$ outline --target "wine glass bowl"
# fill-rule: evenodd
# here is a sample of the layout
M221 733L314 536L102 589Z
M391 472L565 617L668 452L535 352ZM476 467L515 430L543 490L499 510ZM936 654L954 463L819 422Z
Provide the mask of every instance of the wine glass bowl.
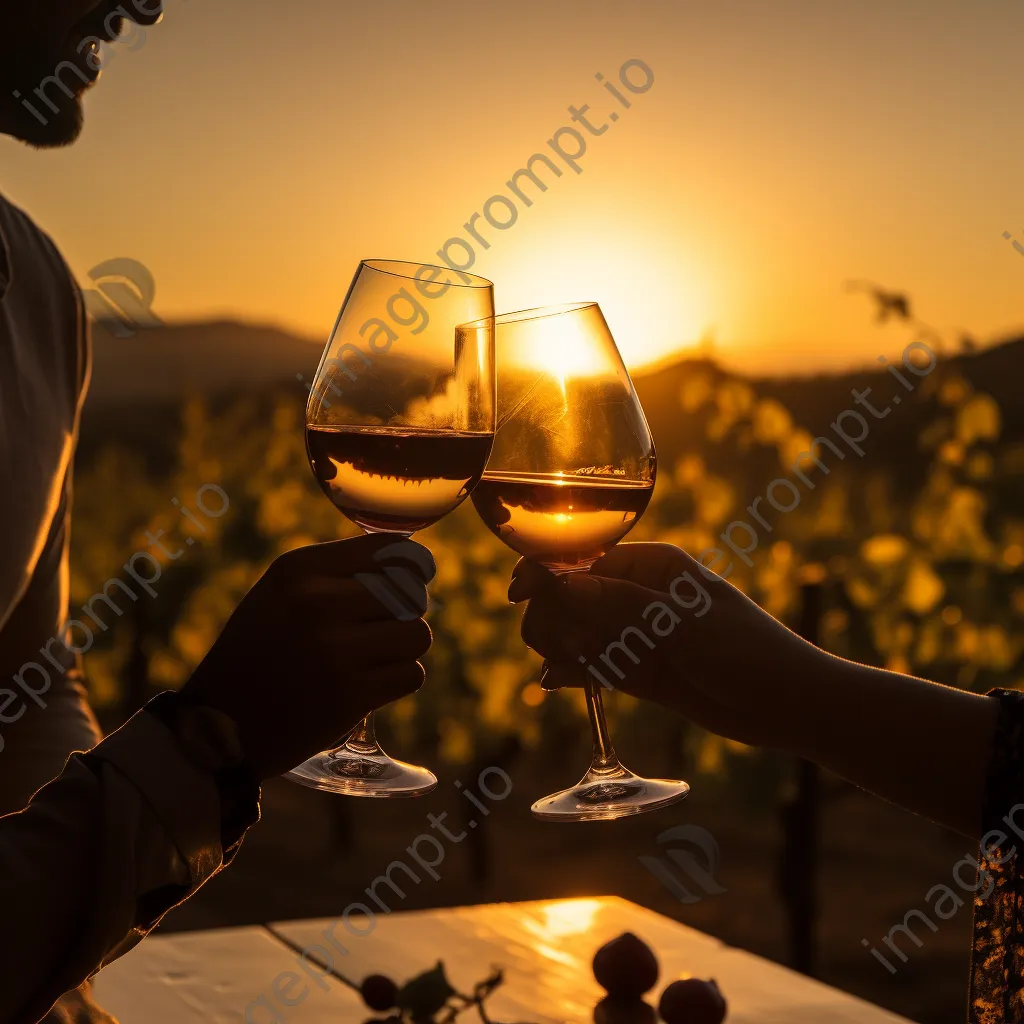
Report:
M579 476L555 477L533 474L486 474L473 493L473 502L481 518L491 531L520 555L542 564L556 573L585 570L628 532L643 513L651 498L654 483L619 481L614 478Z
M459 506L479 480L491 446L491 434L436 430L405 431L396 429L354 429L308 426L306 432L307 451L313 472L323 491L341 512L366 531L395 533L408 536L433 524Z
M493 320L498 369L498 409L494 442L484 475L472 494L474 506L487 527L511 549L559 574L583 572L631 530L647 507L654 489L657 465L655 447L638 398L598 304L590 302L528 310L498 316ZM595 739L592 766L578 784L534 803L533 815L546 820L609 820L661 807L683 798L690 791L686 782L641 778L622 766L615 754L606 727L599 672L588 667L585 684L588 713Z
M487 280L448 268L391 260L364 260L356 271L312 384L306 412L306 445L311 469L323 492L341 512L368 533L387 533L403 539L435 523L462 503L479 481L491 449L495 424L493 285ZM426 794L438 784L427 769L392 759L377 744L372 714L335 748L316 755L287 774L293 782L340 794L388 798Z

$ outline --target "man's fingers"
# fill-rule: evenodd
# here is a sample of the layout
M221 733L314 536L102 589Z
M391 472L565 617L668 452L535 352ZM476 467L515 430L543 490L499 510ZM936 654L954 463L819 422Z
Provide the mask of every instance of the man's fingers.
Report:
M416 692L421 686L425 677L424 667L417 661L404 661L374 667L354 674L350 685L367 696L368 712Z
M357 669L370 668L405 661L415 661L425 655L433 641L429 626L421 618L405 622L394 620L376 621L354 625L348 628L328 625L317 627L317 634L332 653L329 662Z
M391 567L405 570L413 574L426 585L436 576L436 564L428 549L410 539L384 534L371 534L354 538L311 545L288 552L275 562L276 571L342 576L355 576L360 573L380 573Z
M343 620L362 622L393 619L405 620L422 617L428 606L428 594L425 586L406 570L394 569L389 573L361 574L356 578L336 578L314 576L300 582L297 588L297 601L305 614L330 617L335 621Z

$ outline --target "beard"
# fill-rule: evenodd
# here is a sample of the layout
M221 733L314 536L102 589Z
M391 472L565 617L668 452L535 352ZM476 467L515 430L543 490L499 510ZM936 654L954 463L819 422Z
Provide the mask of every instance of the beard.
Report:
M97 80L107 54L101 49L106 41L117 36L124 20L120 17L100 21L98 10L76 24L62 39L45 39L34 33L24 42L22 50L0 68L0 131L38 148L68 146L80 136L84 121L82 96Z
M15 69L5 69L0 86L0 120L6 133L36 148L54 148L70 145L81 135L84 121L82 95L95 82L96 74L87 50L86 55L76 54L65 56L52 55L23 62Z

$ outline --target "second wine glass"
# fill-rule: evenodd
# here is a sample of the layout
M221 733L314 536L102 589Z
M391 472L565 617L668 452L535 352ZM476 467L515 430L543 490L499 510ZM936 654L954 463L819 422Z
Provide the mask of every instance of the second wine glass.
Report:
M495 423L493 312L493 285L487 280L441 267L389 260L365 260L358 267L311 388L306 415L306 442L310 465L322 489L339 510L368 533L392 533L398 541L433 524L460 505L480 479L491 448ZM303 785L340 794L376 797L412 797L432 791L438 780L428 769L390 758L377 743L372 714L334 749L322 752L289 772L287 777ZM376 598L400 617L419 614L402 603L402 570L382 564L381 574L368 575L364 582ZM483 318L483 326L463 332L458 325Z
M648 505L655 484L656 458L653 441L636 393L597 303L579 303L503 314L494 319L498 377L498 419L493 448L482 480L473 493L472 501L487 527L512 549L560 574L584 571L632 529ZM602 679L612 683L631 667L624 640L610 646L601 664L586 666L586 700L594 741L592 764L578 784L533 803L532 812L539 819L567 821L609 820L669 805L686 796L690 787L683 781L642 778L627 769L618 761L608 731L602 699Z

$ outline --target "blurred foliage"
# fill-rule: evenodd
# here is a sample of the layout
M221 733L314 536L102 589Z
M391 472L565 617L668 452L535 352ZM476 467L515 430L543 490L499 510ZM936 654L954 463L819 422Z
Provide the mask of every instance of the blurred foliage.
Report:
M731 579L777 617L795 623L804 582L826 581L820 643L837 654L975 690L1019 684L1024 643L1024 519L1017 515L1024 481L1024 443L1003 439L1000 405L973 387L962 364L941 361L905 403L869 425L877 443L861 458L821 451L828 473L805 463L806 485L790 468L827 424L800 424L795 413L742 380L695 366L677 395L676 416L686 416L687 436L674 438L672 464L662 462L652 506L629 538L673 542L695 554L723 543L717 538L732 520L742 519L757 528L758 546L748 567L737 557ZM86 663L96 702L115 724L155 689L179 686L203 656L237 602L277 554L296 546L357 533L315 487L304 449L302 392L291 391L216 403L190 399L181 407L173 468L133 444L129 416L78 466L73 537L72 608L80 607L139 550L157 550L146 538L158 536L176 557L164 557L157 597L124 603L124 616L99 635ZM469 503L418 538L434 552L438 567L429 617L436 638L423 691L387 710L388 721L407 744L427 746L449 763L470 763L489 744L512 733L523 745L562 749L567 737L587 735L581 694L546 695L537 684L538 659L524 648L506 590L515 556L485 530ZM615 727L654 730L699 768L714 773L750 753L744 747L667 721L618 694L609 710ZM877 437L894 429L912 400L927 407L914 467L895 463ZM789 513L775 512L763 497L776 477L792 481L801 500ZM217 484L230 498L230 509L218 518L203 515L195 495L205 484ZM772 529L760 528L749 510L756 497ZM778 498L793 501L788 487Z

